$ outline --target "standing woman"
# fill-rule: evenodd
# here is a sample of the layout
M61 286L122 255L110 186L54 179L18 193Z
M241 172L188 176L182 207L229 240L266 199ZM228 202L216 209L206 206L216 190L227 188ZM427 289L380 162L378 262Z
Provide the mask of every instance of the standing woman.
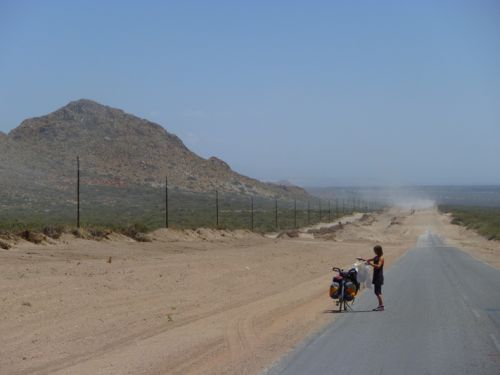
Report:
M383 270L384 264L383 250L380 245L376 245L373 250L376 255L374 258L367 260L367 264L373 267L374 269L372 282L374 286L374 292L378 299L379 305L377 308L373 309L373 311L384 311L384 306L382 296L382 287L384 280Z

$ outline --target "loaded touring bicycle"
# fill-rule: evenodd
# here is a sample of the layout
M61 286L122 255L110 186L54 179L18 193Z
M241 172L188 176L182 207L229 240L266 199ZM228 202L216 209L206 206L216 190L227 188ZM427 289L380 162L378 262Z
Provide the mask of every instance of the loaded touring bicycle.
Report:
M360 284L357 279L358 272L354 267L346 271L337 267L333 267L332 270L338 274L333 278L330 288L330 298L335 299L340 313L344 308L344 311L351 310L350 306L354 301L360 287Z

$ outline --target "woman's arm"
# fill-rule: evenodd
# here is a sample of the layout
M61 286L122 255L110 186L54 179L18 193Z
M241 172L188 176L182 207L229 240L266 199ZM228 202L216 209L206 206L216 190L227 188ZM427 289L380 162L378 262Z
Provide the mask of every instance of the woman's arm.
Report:
M384 257L382 257L384 256L380 257L378 264L374 264L370 262L374 259L371 259L369 262L368 260L368 264L377 269L381 268L383 266L384 262Z

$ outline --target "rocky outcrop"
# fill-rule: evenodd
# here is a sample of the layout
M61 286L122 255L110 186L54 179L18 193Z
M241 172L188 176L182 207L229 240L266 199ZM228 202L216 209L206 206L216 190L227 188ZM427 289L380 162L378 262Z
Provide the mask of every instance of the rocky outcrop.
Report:
M155 186L163 183L168 175L169 185L200 192L209 191L217 188L223 191L286 198L303 198L309 196L304 190L295 186L264 183L242 175L232 170L227 163L215 157L205 159L190 151L177 136L167 131L160 125L127 113L122 110L103 105L87 99L82 99L73 102L45 116L28 119L24 121L7 135L0 133L0 160L5 167L0 169L0 174L10 168L9 182L13 182L17 177L36 175L38 184L60 187L74 179L77 154L79 156L83 175L83 183L98 185L111 185L142 184Z

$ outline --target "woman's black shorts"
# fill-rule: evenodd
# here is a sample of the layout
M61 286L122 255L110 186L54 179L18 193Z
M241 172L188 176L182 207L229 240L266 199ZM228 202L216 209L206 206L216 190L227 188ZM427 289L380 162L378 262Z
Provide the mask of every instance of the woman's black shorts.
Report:
M378 295L382 294L382 283L374 283L374 291L376 295Z

